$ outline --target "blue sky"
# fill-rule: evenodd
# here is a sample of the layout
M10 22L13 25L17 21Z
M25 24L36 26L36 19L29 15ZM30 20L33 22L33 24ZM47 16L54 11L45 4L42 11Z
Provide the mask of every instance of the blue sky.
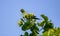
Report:
M55 26L56 27L60 27L60 0L0 0L0 36L18 36L22 33L23 33L20 28L17 24L17 22L21 17L20 11L18 11L22 8L26 10L26 11L30 13L34 13L37 17L40 17L40 14L44 14L48 16L49 18L50 19L51 19Z

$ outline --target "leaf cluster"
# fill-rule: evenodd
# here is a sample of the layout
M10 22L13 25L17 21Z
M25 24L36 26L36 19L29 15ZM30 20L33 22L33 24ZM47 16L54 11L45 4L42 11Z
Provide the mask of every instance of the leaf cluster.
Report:
M26 13L26 11L23 9L20 10L23 16L22 17L18 23L18 24L21 27L22 31L26 31L24 32L24 35L20 35L20 36L38 36L40 34L39 32L42 30L44 30L42 31L42 35L41 36L60 36L60 28L54 28L54 26L53 23L49 20L48 17L43 14L41 14L41 17L43 18L43 20L41 20L41 22L37 22L37 20L40 20L41 19L36 17L34 14L29 14L29 13ZM31 32L30 34L28 32L26 32L27 30L30 30ZM42 27L41 29L39 29L40 27ZM39 27L39 28L38 27Z

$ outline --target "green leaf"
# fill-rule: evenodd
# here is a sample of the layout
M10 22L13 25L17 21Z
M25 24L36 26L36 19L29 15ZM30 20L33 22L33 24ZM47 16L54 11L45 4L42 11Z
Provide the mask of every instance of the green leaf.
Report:
M45 23L45 24L43 28L44 31L43 32L50 30L48 29L53 29L54 26L52 22L48 21L46 22Z
M23 21L21 19L18 23L19 26L22 26L23 25Z
M48 29L50 30L44 32L42 35L43 36L60 36L60 28L56 28L52 29Z
M41 17L46 21L48 21L48 17L43 14L41 14Z
M37 36L38 34L32 32L32 34L31 32L29 36Z
M22 14L23 13L26 11L23 9L20 10Z
M53 36L54 34L54 30L53 29L49 29L49 30L43 33L42 36Z
M28 32L26 32L25 31L24 36L28 36Z
M24 31L29 29L35 24L33 24L28 21L27 22L26 21L22 27L23 32Z
M38 27L39 26L43 27L45 22L45 20L42 20L42 22L38 23Z

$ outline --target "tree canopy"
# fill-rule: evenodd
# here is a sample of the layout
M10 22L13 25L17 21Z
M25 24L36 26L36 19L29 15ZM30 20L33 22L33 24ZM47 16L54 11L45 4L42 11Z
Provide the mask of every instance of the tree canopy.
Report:
M21 27L22 31L25 31L24 33L24 35L20 34L20 36L38 36L39 35L39 36L60 36L60 28L59 27L54 27L54 24L51 22L51 20L48 19L48 17L45 15L43 14L40 15L43 18L42 20L40 18L38 18L33 13L30 14L26 12L24 9L22 9L20 11L22 13L22 17L18 23L19 27ZM31 32L30 34L26 30L30 30ZM41 22L37 22L37 20L41 20ZM40 31L42 31L42 34L39 33ZM41 27L41 29L39 29ZM43 31L42 30L43 30Z

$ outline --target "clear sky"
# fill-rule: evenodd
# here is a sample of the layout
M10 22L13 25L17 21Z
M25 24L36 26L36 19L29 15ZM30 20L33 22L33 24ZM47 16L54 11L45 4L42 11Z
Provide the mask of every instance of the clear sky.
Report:
M56 27L60 27L60 0L0 0L0 36L18 36L22 33L23 33L20 28L17 24L17 21L20 19L21 15L19 10L22 8L24 8L26 11L30 13L34 13L37 17L40 17L40 14L44 14L48 16L49 18L49 20L50 18Z

